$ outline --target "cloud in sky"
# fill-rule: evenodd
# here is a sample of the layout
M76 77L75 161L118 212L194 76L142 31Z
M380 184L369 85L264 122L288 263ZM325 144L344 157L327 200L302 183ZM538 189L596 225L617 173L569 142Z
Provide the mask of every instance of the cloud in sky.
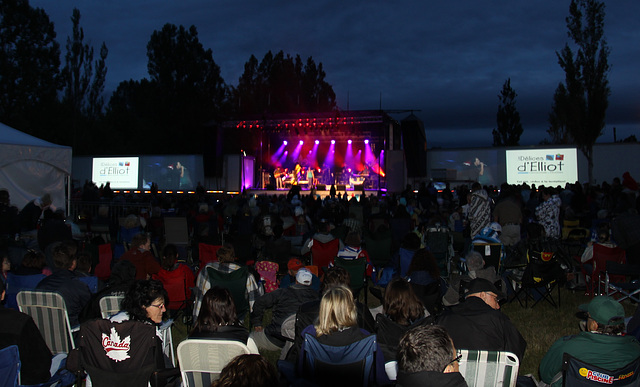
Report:
M302 2L279 0L268 2L258 1L154 0L132 1L30 0L32 6L44 8L54 23L62 47L71 31L70 16L74 7L80 9L85 36L96 48L104 40L109 47L107 89L112 91L122 81L147 77L146 46L152 33L167 23L196 27L204 48L210 48L227 84L236 85L250 56L255 55L260 60L269 51L314 58L316 63L322 63L341 109L414 109L416 115L424 121L430 146L486 146L491 144L498 102L497 96L508 77L518 95L517 104L525 130L521 144L536 144L544 138L554 90L564 77L555 55L568 40L565 22L570 1L482 1L428 2L413 0L399 3L379 0ZM605 35L611 49L610 62L612 68L609 78L612 91L603 141L612 141L611 127L617 127L619 139L635 134L640 136L640 23L636 22L640 11L640 2L636 0L606 1Z

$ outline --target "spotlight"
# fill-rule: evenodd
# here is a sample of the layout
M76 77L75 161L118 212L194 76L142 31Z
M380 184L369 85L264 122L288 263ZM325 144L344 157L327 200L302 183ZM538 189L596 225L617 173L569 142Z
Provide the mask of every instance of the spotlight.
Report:
M348 141L349 146L350 145L352 144L352 140L350 138Z
M288 141L284 140L283 143L285 146L288 144Z
M335 145L335 140L331 140L331 144L334 145Z
M319 140L315 140L315 144L318 145L319 144Z
M369 140L367 139L365 139L364 142L365 144L369 144Z
M303 145L304 143L303 139L302 141L301 139L299 142L300 145Z

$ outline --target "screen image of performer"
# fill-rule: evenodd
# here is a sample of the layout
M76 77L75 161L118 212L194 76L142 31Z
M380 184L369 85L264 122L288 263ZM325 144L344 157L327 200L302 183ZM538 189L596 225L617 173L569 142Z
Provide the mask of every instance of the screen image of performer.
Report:
M179 188L182 189L188 189L193 188L193 184L188 169L182 164L178 161L176 164L176 169L179 173Z

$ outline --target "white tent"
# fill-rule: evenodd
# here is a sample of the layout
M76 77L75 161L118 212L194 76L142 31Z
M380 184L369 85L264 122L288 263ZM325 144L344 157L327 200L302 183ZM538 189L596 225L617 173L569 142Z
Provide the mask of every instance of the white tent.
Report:
M51 195L53 205L57 208L66 208L65 197L65 178L71 174L72 156L72 148L51 143L24 133L0 123L0 187L8 190L10 194L11 204L21 209L31 200L46 193Z

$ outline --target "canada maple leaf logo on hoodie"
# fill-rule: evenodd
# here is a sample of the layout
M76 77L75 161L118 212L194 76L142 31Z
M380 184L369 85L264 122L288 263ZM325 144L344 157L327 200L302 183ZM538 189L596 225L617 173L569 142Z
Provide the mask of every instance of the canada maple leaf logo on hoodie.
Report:
M111 327L110 335L108 336L102 332L102 344L107 356L108 357L116 362L122 361L130 358L128 353L130 348L130 336L128 336L123 340L121 340L119 335L115 328Z

